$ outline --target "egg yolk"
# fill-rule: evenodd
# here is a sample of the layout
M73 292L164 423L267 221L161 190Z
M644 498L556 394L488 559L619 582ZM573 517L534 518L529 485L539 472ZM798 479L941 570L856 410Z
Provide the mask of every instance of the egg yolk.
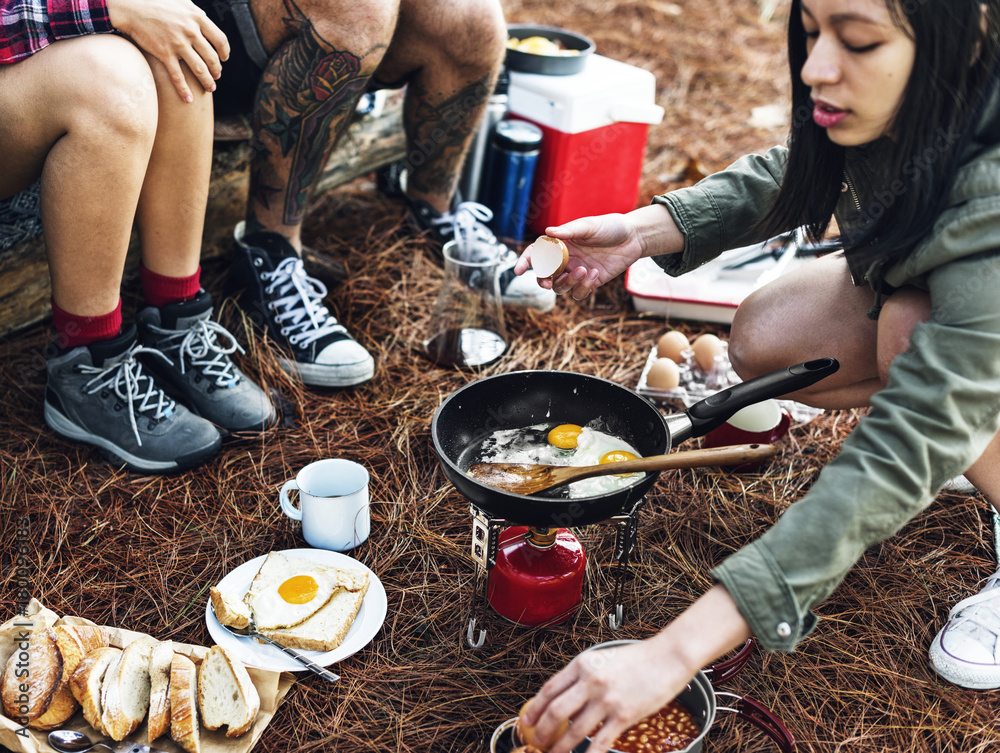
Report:
M620 462L637 459L636 455L630 452L622 450L613 450L601 456L599 460L599 464L604 464Z
M606 453L600 457L599 464L607 464L627 461L637 459L638 456L630 452L622 450L614 450ZM633 474L628 473L612 474L616 477L625 477Z
M547 436L547 441L552 445L560 449L575 449L578 444L578 440L580 435L583 430L581 426L569 424L562 424L551 429Z
M282 583L277 589L280 596L286 603L293 604L304 604L309 602L315 598L319 589L319 585L315 579L311 576L302 574L291 577Z

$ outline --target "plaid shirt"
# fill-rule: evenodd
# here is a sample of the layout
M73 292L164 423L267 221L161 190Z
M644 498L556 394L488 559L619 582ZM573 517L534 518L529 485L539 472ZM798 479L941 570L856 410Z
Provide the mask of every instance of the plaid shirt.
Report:
M15 62L25 58L56 41L86 34L111 32L115 30L111 24L105 0L0 0L0 64Z

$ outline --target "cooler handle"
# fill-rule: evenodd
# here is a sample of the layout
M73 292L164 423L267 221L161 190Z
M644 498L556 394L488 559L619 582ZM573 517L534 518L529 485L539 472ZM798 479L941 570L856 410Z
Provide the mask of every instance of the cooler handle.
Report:
M660 105L623 101L610 104L608 111L608 115L613 122L627 122L654 125L660 124L664 116L664 108Z

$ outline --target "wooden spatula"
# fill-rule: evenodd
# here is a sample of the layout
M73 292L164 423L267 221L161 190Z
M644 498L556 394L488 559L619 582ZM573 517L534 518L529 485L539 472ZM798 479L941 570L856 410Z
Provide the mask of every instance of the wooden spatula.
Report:
M505 491L525 495L529 495L595 476L657 471L718 465L733 465L764 460L776 454L777 447L767 444L750 444L682 451L665 455L650 456L634 460L580 467L513 463L477 463L470 466L468 475L478 481Z

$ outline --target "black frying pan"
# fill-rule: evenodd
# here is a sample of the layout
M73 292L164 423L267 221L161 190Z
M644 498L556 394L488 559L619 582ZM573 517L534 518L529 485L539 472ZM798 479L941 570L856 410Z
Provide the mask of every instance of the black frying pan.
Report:
M470 465L481 460L476 454L485 439L497 430L566 423L584 425L600 418L607 432L627 441L643 456L665 454L675 443L710 432L743 407L802 389L837 371L839 363L831 358L822 358L771 372L718 392L691 406L685 411L664 417L653 403L627 388L607 380L577 373L547 370L511 372L476 380L447 397L435 412L432 423L433 446L447 479L469 500L489 515L524 525L543 527L571 527L601 522L631 509L657 480L658 473L647 473L630 485L609 493L583 498L568 498L566 489L530 496L511 493L480 483L465 474Z

